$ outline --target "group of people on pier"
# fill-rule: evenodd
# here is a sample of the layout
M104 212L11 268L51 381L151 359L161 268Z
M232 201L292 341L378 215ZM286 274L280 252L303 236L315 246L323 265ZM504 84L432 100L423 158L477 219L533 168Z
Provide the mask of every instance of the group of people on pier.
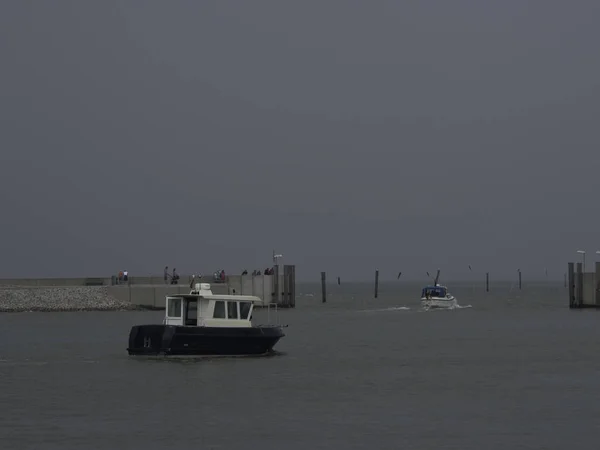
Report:
M173 285L178 284L179 278L180 280L180 276L177 272L175 267L174 269L173 267L172 274L169 274L168 267L169 266L165 266L164 271L164 283L167 284L171 284Z

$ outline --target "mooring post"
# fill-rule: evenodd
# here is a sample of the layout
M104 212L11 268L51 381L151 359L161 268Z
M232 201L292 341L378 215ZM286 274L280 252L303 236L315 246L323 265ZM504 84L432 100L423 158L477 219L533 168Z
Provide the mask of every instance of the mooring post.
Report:
M290 265L288 266L289 276L289 284L290 290L289 294L290 302L290 306L295 309L295 265Z
M522 288L522 274L520 270L518 272L518 282L519 290L523 289Z
M489 272L486 272L486 292L489 292Z
M337 277L337 284L340 285L341 284L340 277Z
M321 272L321 278L322 296L322 303L325 303L326 301L326 272Z
M375 272L375 287L374 298L377 298L378 296L378 288L379 276L379 272L377 269Z
M596 261L595 264L594 286L594 294L595 292L594 301L595 305L600 305L600 261Z
M575 287L574 264L574 263L569 261L568 266L568 278L569 300L569 308L576 308Z
M274 264L273 269L272 283L273 295L273 302L277 304L279 306L281 306L280 294L281 288L279 281L279 266L278 264ZM276 261L275 257L273 261Z
M583 286L584 288L583 277L584 273L583 270L583 266L581 262L578 262L576 266L576 272L577 277L576 278L577 282L576 293L576 302L578 307L583 307Z

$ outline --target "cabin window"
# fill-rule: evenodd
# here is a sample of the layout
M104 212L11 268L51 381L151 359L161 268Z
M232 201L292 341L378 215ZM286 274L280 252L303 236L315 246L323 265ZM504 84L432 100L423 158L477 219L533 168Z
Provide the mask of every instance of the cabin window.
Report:
M170 300L169 298L168 309L168 314L166 314L170 317L181 317L181 299L179 298L171 298Z
M224 319L226 318L225 313L225 302L221 301L216 301L214 307L213 319L214 318L220 319Z
M445 297L447 292L443 289L437 288L439 289L428 289L424 290L422 296L428 295L434 297Z
M251 302L240 302L239 305L240 305L239 310L240 308L240 319L246 320L248 317L250 310L251 306Z
M193 300L189 300L186 302L185 321L185 325L188 325L193 326L197 325L197 301Z
M237 319L238 317L237 302L227 302L228 318L231 319Z

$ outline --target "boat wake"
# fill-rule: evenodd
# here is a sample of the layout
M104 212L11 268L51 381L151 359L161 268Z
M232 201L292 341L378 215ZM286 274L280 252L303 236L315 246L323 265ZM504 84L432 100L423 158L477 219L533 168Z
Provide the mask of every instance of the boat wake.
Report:
M409 307L402 306L400 307L392 307L376 309L372 309L360 310L360 312L380 312L399 311L404 311L412 309Z
M463 309L472 308L472 305L460 305L456 302L446 306L422 306L421 309L423 311L429 311L446 310L450 310Z

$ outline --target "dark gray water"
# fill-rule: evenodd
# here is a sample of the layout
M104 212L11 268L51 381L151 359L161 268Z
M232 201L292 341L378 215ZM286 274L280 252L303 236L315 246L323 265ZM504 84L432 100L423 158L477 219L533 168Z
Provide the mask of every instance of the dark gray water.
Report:
M275 347L284 354L268 358L215 359L200 361L158 361L129 358L125 351L129 329L134 324L161 322L162 312L21 313L0 315L0 448L13 449L268 449L370 448L385 449L598 449L600 445L600 311L569 311L567 295L561 284L526 285L521 293L508 285L494 287L494 292L486 294L480 286L449 286L461 305L473 307L444 311L421 311L418 302L420 284L383 284L380 299L373 300L372 285L329 286L328 304L321 304L319 285L298 285L299 296L296 310L280 311L280 321L290 324L285 338Z

